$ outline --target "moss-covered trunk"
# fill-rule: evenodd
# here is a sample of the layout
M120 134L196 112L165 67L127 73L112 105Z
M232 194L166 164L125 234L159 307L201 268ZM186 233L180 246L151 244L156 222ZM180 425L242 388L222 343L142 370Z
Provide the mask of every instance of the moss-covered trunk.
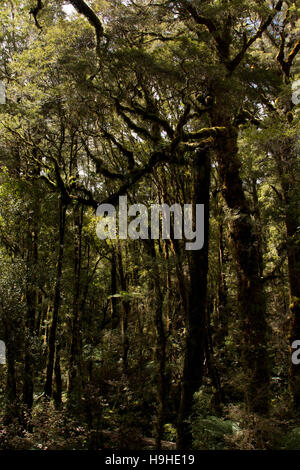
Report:
M237 268L238 280L238 305L241 322L241 338L242 358L245 376L245 400L248 411L264 414L268 412L269 400L269 383L270 379L267 342L266 302L263 284L261 277L262 257L259 237L257 233L249 204L246 198L240 175L240 162L238 157L237 130L227 121L218 119L213 125L225 126L228 131L218 137L216 144L216 155L220 180L222 187L222 193L227 205L231 212L230 232L233 252Z
M300 210L299 197L300 189L297 177L297 155L293 143L293 139L285 139L285 142L279 142L274 146L273 151L277 166L281 188L282 199L284 206L284 217L287 239L288 270L289 282L290 304L290 321L289 342L291 346L295 340L300 340L300 228ZM300 407L300 366L296 365L291 362L289 381L290 388L295 408Z

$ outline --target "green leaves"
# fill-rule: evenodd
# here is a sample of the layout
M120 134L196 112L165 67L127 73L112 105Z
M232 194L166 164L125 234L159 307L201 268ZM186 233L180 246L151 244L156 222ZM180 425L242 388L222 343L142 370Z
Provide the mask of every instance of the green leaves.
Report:
M287 433L286 437L282 440L280 448L286 450L300 450L300 427L296 427Z
M139 299L141 299L143 298L143 294L140 292L133 292L135 291L128 292L124 291L120 291L120 292L113 295L108 296L108 299L114 298L118 298L122 300L127 301Z
M193 434L194 444L193 444L195 449L206 450L222 450L226 449L226 444L225 437L230 436L234 434L239 432L239 426L235 423L229 420L225 420L214 416L209 416L205 418L198 417L192 420L191 425Z

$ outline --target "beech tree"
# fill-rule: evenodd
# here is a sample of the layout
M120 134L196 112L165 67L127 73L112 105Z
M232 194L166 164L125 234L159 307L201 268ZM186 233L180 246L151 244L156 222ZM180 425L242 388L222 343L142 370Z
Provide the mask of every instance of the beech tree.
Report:
M279 1L248 2L208 1L102 1L10 0L2 4L0 79L6 88L6 102L0 105L0 159L1 165L0 256L3 269L0 278L0 338L6 342L6 365L0 371L0 384L5 389L3 429L8 430L0 448L80 448L97 449L105 447L176 449L209 448L288 448L291 442L282 434L281 425L288 422L289 430L298 425L299 366L292 362L292 342L299 340L299 175L298 152L299 113L292 86L297 78L299 2ZM119 205L119 197L127 195L128 204L204 205L204 246L199 250L185 250L186 239L179 240L171 222L169 238L150 239L150 220L147 229L148 239L98 239L96 229L99 204ZM70 437L70 443L57 438L63 428ZM44 438L42 422L47 422L49 436Z

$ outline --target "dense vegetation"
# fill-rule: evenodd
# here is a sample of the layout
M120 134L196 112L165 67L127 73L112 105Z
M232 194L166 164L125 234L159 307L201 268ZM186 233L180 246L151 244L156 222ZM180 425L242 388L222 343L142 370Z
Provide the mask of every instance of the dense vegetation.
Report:
M292 363L292 343L300 339L300 185L299 149L300 0L177 0L66 0L2 0L0 8L0 79L6 90L6 102L0 105L0 336L6 347L6 364L0 365L0 449L34 449L173 448L184 449L300 449L300 365ZM201 250L185 250L185 240L176 239L173 229L168 239L98 239L96 208L105 202L118 206L119 196L127 195L128 204L204 204L204 245Z

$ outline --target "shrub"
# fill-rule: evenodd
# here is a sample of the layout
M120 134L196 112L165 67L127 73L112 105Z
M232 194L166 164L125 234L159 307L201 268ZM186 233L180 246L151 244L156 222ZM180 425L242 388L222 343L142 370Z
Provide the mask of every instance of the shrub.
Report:
M201 450L222 450L226 448L226 441L225 437L229 435L230 436L239 431L237 424L232 421L228 420L224 420L220 418L213 416L209 416L205 418L198 416L191 424L193 439L193 448Z
M300 427L295 427L297 428L292 429L286 436L283 441L283 448L286 450L300 450Z

